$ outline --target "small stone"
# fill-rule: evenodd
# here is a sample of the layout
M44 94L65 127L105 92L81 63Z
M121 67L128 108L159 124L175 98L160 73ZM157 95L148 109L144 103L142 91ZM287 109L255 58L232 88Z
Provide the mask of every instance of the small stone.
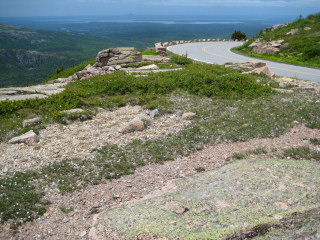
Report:
M116 65L115 68L116 71L120 70L122 67L120 65Z
M37 123L41 122L41 119L39 117L35 118L26 120L23 121L22 126L25 127L26 127L37 124Z
M110 66L108 70L108 71L112 72L116 70L113 66Z
M184 119L188 120L193 118L196 114L196 113L191 112L187 112L183 114L182 115L182 119Z
M63 223L65 223L69 222L69 218L63 218Z
M130 122L127 124L121 132L124 133L128 133L138 131L142 131L146 129L146 127L145 123L142 119L138 118L133 119L131 122Z
M80 237L84 237L87 233L88 232L84 231L79 234Z
M159 115L159 110L157 109L155 109L151 111L150 114L149 113L151 119L155 119L153 118L157 115Z
M63 113L68 114L80 113L84 112L84 110L79 108L75 108L77 109L73 109L62 111Z
M159 67L157 65L153 64L145 66L138 68L136 69L138 70L150 70L159 69Z
M176 203L169 203L167 206L167 210L174 213L179 214L183 214L188 211L189 211L189 209Z
M30 131L20 136L12 138L12 139L7 142L10 144L15 144L22 143L31 144L36 142L40 140L39 139L37 135L32 131L34 130L30 130Z

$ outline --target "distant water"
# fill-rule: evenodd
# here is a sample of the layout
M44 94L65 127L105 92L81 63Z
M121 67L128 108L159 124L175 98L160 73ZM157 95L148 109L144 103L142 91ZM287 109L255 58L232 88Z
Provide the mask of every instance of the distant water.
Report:
M253 22L266 25L272 25L279 24L295 20L290 17L283 16L279 17L268 16L260 17L246 17L242 16L233 18L220 16L219 17L209 16L150 16L128 15L122 16L101 16L71 17L40 17L6 18L0 17L0 23L16 25L28 27L32 27L32 26L52 24L52 25L59 24L73 24L96 23L113 23L111 22L120 23L145 23L168 24L192 24L192 25L196 24L201 25L208 24L235 25L240 24L253 23Z

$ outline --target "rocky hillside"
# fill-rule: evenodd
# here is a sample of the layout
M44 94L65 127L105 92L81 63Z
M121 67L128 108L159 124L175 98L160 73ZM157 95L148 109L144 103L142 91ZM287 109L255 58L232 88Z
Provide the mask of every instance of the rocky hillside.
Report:
M290 236L298 236L302 239L318 239L320 235L319 228L319 209L320 135L319 83L300 86L298 81L259 74L267 68L263 63L229 64L225 66L194 63L183 56L144 56L134 48L113 48L100 51L97 55L95 63L73 73L68 70L65 78L59 77L48 84L22 88L0 88L0 239L96 240L103 239L147 240L152 239L243 239L247 236L265 239L296 239Z
M263 31L258 35L237 49L242 53L257 57L281 61L294 64L303 65L314 67L320 67L320 13L311 15L306 18L300 18L296 21L282 25L276 25Z
M96 52L107 47L108 43L103 38L67 33L48 31L42 31L34 30L13 26L0 24L0 66L1 70L0 77L0 87L26 85L35 84L40 82L47 78L49 74L54 73L55 69L59 68L63 65L67 67L77 64L95 56Z

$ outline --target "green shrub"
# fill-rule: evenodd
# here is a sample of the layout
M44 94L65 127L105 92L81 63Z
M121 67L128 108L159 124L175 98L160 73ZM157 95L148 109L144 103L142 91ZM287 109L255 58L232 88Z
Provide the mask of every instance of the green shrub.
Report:
M237 40L241 41L242 40L246 40L247 38L246 34L241 32L242 31L236 31L232 34L231 39L233 40Z
M193 60L187 57L187 53L186 55L178 56L180 55L173 55L170 60L171 62L175 64L182 65L192 64L193 62Z

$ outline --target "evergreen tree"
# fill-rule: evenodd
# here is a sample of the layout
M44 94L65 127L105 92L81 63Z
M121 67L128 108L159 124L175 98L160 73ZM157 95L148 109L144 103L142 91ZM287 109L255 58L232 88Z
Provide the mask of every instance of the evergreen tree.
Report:
M232 34L231 39L234 40L245 40L247 39L246 34L241 32L242 31L236 31Z

